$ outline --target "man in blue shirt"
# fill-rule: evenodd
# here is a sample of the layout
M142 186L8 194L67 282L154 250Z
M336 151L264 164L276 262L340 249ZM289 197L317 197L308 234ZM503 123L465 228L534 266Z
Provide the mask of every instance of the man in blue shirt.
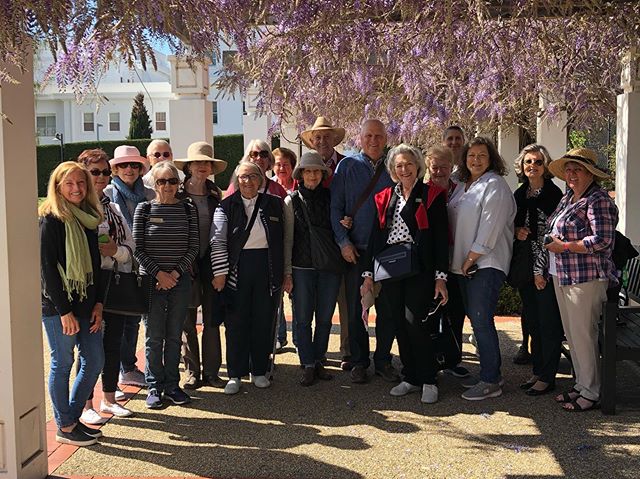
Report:
M373 197L376 193L393 184L384 163L384 156L387 137L385 125L378 120L367 120L362 125L360 135L361 153L343 159L338 165L331 186L331 222L335 237L348 267L345 277L345 283L349 320L349 335L352 369L351 376L353 383L363 383L367 381L367 369L370 364L368 332L362 319L362 308L360 295L361 275L364 270L360 258L364 257L376 213ZM391 365L391 348L395 335L392 322L382 317L377 309L376 330L376 350L374 354L375 372L388 381L398 381L398 375ZM358 208L359 200L376 174L377 169L381 169L376 184Z

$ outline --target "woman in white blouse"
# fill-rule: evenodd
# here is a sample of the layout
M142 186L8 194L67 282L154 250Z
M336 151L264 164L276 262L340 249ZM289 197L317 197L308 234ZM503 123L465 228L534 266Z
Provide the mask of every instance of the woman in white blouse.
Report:
M462 156L465 160L458 171L460 181L465 187L455 189L448 203L449 218L454 239L454 248L450 270L458 275L467 314L471 321L480 357L480 377L462 383L469 388L461 397L468 400L480 400L501 395L503 383L500 370L501 360L498 337L494 321L499 292L508 272L512 253L516 207L512 192L503 177L507 172L506 166L492 142L488 138L476 137L463 148Z

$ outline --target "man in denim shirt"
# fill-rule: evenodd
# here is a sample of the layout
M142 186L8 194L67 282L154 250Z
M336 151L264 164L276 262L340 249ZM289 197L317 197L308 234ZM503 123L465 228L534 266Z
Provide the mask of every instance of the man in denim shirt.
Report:
M331 186L331 222L335 237L344 258L348 265L345 281L349 320L349 334L352 368L351 376L353 383L363 383L367 381L366 370L370 364L368 332L362 319L362 309L359 290L362 283L362 275L363 269L360 258L364 257L376 213L373 197L376 193L393 184L384 163L384 157L387 135L385 125L378 120L367 120L362 125L360 135L361 153L343 159L338 165ZM374 354L375 372L388 381L398 381L398 375L391 365L391 348L394 337L393 325L377 311L376 328L376 350ZM374 176L378 167L382 170L371 192L355 213L353 211L360 197Z

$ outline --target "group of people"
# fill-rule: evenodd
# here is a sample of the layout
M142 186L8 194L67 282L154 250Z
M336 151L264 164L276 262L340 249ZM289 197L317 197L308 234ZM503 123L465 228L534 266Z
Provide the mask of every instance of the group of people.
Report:
M345 158L335 150L346 133L322 116L300 138L312 151L299 157L286 147L274 150L263 140L252 140L235 170L225 196L213 180L228 164L214 157L212 145L202 141L190 145L185 159L174 159L169 143L154 139L144 158L133 146L119 146L111 159L100 149L83 151L76 162L62 162L51 174L46 198L39 208L42 268L42 317L52 356L49 386L60 442L82 446L95 443L101 432L90 426L106 421L94 407L92 391L101 373L103 398L98 409L103 413L127 418L133 412L118 403L122 396L117 383L147 386L146 408L188 404L188 390L206 386L221 387L228 396L240 392L245 376L258 388L269 388L273 364L272 352L287 343L282 294L291 295L293 340L299 357L301 387L332 378L326 359L334 309L339 304L341 366L355 383L367 383L370 363L369 308L376 306L374 373L395 384L389 394L400 397L418 391L424 404L438 400L437 373L442 370L461 379L464 400L481 400L502 395L501 354L494 318L500 289L510 273L520 272L517 284L531 341L534 374L522 387L530 397L554 391L563 335L569 342L576 378L574 388L554 398L569 412L593 409L599 400L598 317L608 287L617 281L612 256L618 209L598 183L606 176L592 150L575 149L553 162L543 145L528 145L514 164L523 184L513 194L504 178L508 167L489 138L477 137L466 142L462 128L453 125L444 131L441 145L423 151L403 143L387 151L386 126L378 120L365 120L360 129L361 152ZM104 292L115 276L130 273L149 281L148 307L144 314L114 310ZM462 330L465 317L470 319L480 364L479 375L474 377L461 363ZM436 357L434 332L446 327L453 338L454 350ZM135 348L141 317L145 325L145 372L136 367ZM221 323L225 325L227 383L221 380ZM393 368L391 347L397 340L403 370ZM78 374L69 395L69 381L76 345ZM201 345L196 327L197 308L202 307ZM568 184L564 195L551 179L553 175ZM179 366L182 359L185 373L181 388Z

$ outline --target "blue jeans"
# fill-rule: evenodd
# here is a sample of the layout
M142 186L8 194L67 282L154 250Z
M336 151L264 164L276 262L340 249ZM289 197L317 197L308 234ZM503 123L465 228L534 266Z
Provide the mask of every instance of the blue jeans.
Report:
M277 337L278 341L282 344L286 340L287 336L287 325L285 316L284 311L284 306L282 301L280 307L278 322L278 328ZM293 344L297 347L297 334L295 326L295 308L292 303L292 336Z
M85 404L93 390L104 363L103 341L102 332L91 333L89 330L91 325L89 318L77 318L81 330L75 335L64 335L60 315L42 317L51 352L51 361L48 385L56 423L59 428L69 426L78 422ZM74 346L78 347L80 367L69 396L69 382L70 374L74 361Z
M480 379L485 382L495 384L501 380L501 357L498 336L495 326L494 317L500 289L506 277L502 271L494 268L481 268L471 277L457 276L462 294L466 312L470 320L478 347L478 351L480 358Z
M132 371L136 369L136 363L137 359L136 355L140 321L141 317L139 316L127 316L124 323L124 327L120 349L120 371L124 373Z
M296 313L295 330L299 357L302 365L308 367L313 366L322 360L327 351L331 328L331 322L335 307L341 280L341 276L335 273L310 269L303 269L293 268L293 302ZM316 324L314 334L312 334L312 323L315 314Z
M156 389L160 394L164 391L169 392L176 388L179 382L179 365L181 357L182 329L190 298L191 280L188 274L183 274L173 288L169 290L154 290L151 299L151 309L149 314L143 317L145 322L146 331L145 344L145 354L146 360L145 379L150 389Z

